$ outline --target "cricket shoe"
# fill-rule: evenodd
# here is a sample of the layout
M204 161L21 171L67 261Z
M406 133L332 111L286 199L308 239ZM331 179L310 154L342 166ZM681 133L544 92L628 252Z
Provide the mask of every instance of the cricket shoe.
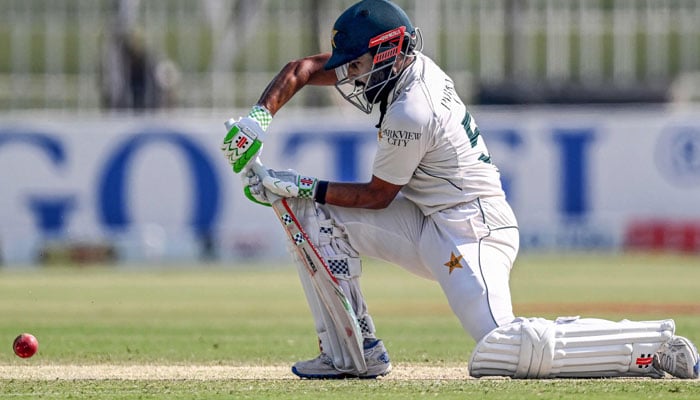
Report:
M655 356L653 362L653 366L657 369L664 371L678 378L685 379L698 379L700 372L700 359L697 348L687 338L680 336L673 336L667 343L663 344Z
M309 379L342 379L351 378L372 379L386 375L391 372L391 365L389 357L383 342L378 338L364 345L364 355L367 366L367 372L363 374L359 374L357 370L344 371L336 368L331 357L322 351L319 356L313 359L305 361L299 361L292 366L292 372L299 377Z

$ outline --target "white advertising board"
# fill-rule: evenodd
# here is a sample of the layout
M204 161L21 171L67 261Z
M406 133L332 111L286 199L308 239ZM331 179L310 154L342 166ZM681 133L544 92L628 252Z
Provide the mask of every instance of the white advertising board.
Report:
M212 256L225 261L286 257L284 237L270 210L251 203L242 194L239 178L232 172L218 149L229 113L180 111L159 115L78 115L27 113L0 116L0 262L6 264L32 263L42 242L113 242L121 260L190 261ZM661 107L564 108L472 108L494 160L501 170L503 182L520 223L523 250L619 249L632 245L675 248L685 251L700 251L700 109L679 110ZM376 137L375 116L334 114L322 109L279 114L265 140L263 159L270 168L290 168L328 180L369 180Z

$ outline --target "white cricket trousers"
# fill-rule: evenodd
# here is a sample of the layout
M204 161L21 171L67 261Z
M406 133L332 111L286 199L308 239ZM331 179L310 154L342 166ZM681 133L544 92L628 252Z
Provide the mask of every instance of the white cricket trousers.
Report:
M516 219L510 206L504 198L482 198L425 216L414 203L399 195L387 208L380 210L353 209L334 206L323 206L330 214L337 224L345 228L350 243L361 255L386 261L398 265L415 274L439 282L447 298L450 306L464 328L477 342L498 326L514 321L509 283L509 276L519 248L519 236Z

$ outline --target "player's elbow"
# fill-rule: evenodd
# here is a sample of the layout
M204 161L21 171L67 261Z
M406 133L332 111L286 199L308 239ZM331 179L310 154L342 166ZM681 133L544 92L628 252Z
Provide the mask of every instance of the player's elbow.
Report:
M297 59L289 61L285 66L284 69L286 71L290 74L293 75L299 75L303 74L305 62L305 59L301 58L302 59Z
M370 209L385 209L391 204L403 186L394 184L377 177L373 175L372 180L367 185L367 193L371 204Z
M288 79L293 80L299 83L307 84L319 84L319 77L324 73L323 64L318 57L312 56L289 61L283 69Z
M303 59L289 61L283 68L281 74L284 78L286 84L296 84L303 81L304 85L308 79L308 74L305 74L303 65L304 63Z
M329 54L319 54L294 60L288 62L283 69L288 77L298 82L303 82L304 85L308 84L315 85L334 85L337 79L334 70L326 71L324 68L325 63L329 57Z

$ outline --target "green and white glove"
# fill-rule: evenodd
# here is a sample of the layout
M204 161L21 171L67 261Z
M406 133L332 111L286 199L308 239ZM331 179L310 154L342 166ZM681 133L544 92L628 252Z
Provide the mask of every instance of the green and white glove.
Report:
M251 110L248 115L237 120L229 119L225 124L228 130L228 132L222 143L221 149L235 172L238 173L244 170L250 163L254 161L261 151L263 146L263 137L272 120L272 115L267 109L259 105L255 105Z
M262 183L266 190L275 195L282 197L295 197L309 199L314 199L320 181L314 177L304 176L295 171L290 169L285 171L268 171L269 176L263 178Z
M262 181L252 169L248 169L241 175L244 193L247 198L254 203L269 207L274 199L271 199L262 183Z
M282 197L294 197L311 199L315 198L319 184L322 186L327 183L316 178L299 175L296 171L290 169L283 171L267 170L267 175L261 178L251 169L246 170L241 176L243 183L244 193L247 198L255 203L267 206L277 198Z

